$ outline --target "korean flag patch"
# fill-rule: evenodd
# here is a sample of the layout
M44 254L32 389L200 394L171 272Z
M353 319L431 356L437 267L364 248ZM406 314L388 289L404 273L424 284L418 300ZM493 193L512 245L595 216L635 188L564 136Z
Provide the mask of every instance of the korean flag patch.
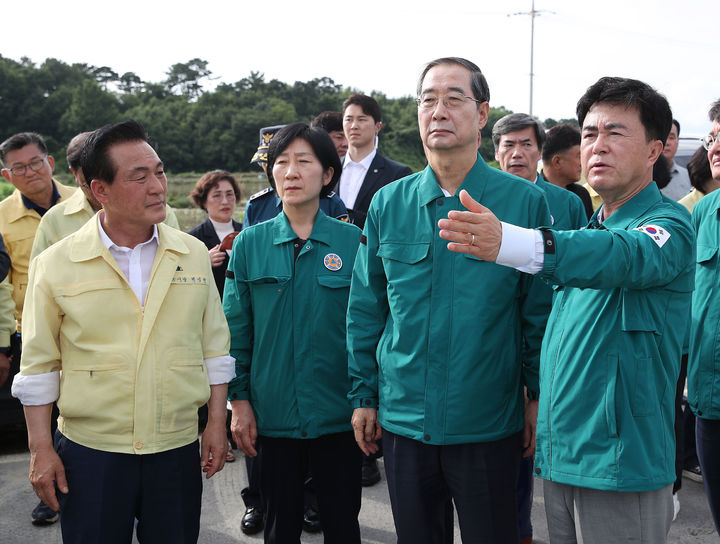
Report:
M663 228L659 226L655 225L643 225L643 226L633 229L644 233L651 237L659 247L662 247L667 241L670 237L670 233L669 233Z

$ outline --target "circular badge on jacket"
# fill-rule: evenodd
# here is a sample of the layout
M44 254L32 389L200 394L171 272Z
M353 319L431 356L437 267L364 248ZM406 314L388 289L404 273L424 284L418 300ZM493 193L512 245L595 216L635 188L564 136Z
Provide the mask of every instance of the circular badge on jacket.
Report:
M342 260L337 254L331 253L324 256L324 264L326 268L332 271L336 271L342 269Z

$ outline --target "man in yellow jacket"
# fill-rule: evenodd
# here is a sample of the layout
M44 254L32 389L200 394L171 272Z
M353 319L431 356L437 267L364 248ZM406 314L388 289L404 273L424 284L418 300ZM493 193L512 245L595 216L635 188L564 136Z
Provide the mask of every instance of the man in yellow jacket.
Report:
M195 542L198 538L202 484L200 466L208 478L223 467L228 445L225 433L227 383L234 375L234 361L229 355L229 333L213 278L206 247L196 239L160 223L165 219L166 179L161 162L138 123L129 121L97 129L85 142L81 167L103 209L75 233L53 245L32 261L25 310L25 348L13 391L25 407L31 457L30 479L38 496L54 509L60 509L64 542L131 542L135 518L140 542ZM207 401L210 413L200 449L197 440L197 409ZM56 399L60 415L53 443L50 431L51 405Z
M14 134L0 145L0 160L3 166L1 173L5 179L15 187L14 192L0 203L0 231L5 241L12 264L6 283L0 284L0 341L0 357L12 356L10 376L16 374L19 366L21 349L21 317L27 284L31 249L37 228L42 216L56 204L68 198L76 190L52 180L54 162L41 135L30 132ZM44 525L57 521L59 515L40 502L32 512L33 524ZM12 378L0 390L0 398L9 398ZM18 405L15 417L21 421L22 415Z

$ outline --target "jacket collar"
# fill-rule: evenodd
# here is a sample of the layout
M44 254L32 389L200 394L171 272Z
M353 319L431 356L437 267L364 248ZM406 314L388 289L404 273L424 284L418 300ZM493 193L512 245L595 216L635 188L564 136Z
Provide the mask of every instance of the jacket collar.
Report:
M66 199L66 202L64 211L64 215L72 215L83 211L87 212L91 215L95 215L95 212L81 189L78 189L70 198Z
M612 228L627 229L636 219L644 214L648 209L662 200L662 196L656 184L652 181L650 184L624 204L609 217L604 220L602 225L608 228ZM597 217L599 212L603 209L604 205L601 205L591 219L591 222L597 225Z
M114 261L107 248L101 239L97 223L98 218L96 213L91 219L77 231L70 248L69 255L71 261L76 262L87 261L101 256ZM167 251L183 254L189 253L189 248L182 238L181 233L175 229L163 224L158 224L158 254Z
M476 161L459 188L457 194L464 189L468 191L477 200L481 199L485 187L487 182L487 170L490 168L478 153ZM428 164L424 171L420 174L418 191L420 199L420 204L424 206L429 204L438 198L443 197L444 194L430 165Z
M287 218L283 211L280 214L270 221L274 222L272 226L273 232L273 243L277 245L293 241L298 238L297 234L293 231ZM331 219L319 208L309 239L326 245L330 245L330 233L329 228Z

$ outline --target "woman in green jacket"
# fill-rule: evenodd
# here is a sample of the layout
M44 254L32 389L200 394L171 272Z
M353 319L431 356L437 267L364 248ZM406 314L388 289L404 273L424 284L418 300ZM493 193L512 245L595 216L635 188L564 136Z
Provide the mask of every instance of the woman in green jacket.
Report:
M238 446L250 457L262 449L261 486L266 515L265 543L298 543L302 529L303 505L303 481L308 467L313 474L326 543L359 543L361 455L355 443L350 422L352 408L346 396L350 388L347 367L345 320L351 275L361 233L357 227L328 217L319 208L319 198L331 191L341 174L341 164L328 133L298 122L285 127L270 141L267 176L283 202L283 212L273 219L243 230L235 241L227 273L223 305L231 332L231 354L236 360L236 378L230 383L229 394L233 412L232 431Z

